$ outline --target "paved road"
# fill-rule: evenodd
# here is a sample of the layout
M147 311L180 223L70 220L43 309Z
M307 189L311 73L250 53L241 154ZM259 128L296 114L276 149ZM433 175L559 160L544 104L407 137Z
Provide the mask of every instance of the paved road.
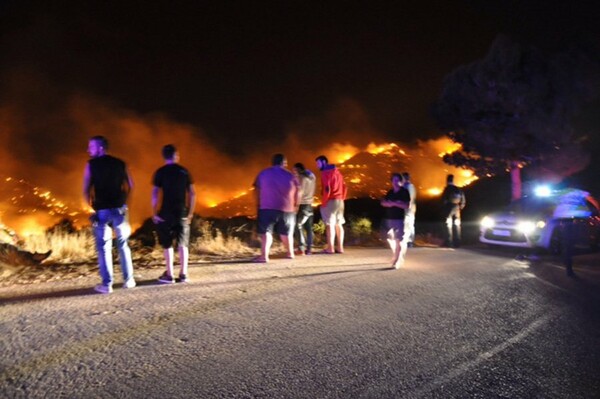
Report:
M600 306L598 269L577 267L579 279L567 279L558 264L518 262L497 252L472 249L447 250L434 248L411 248L405 266L399 271L388 269L389 252L382 249L350 249L345 255L317 255L294 260L276 259L268 266L245 263L198 264L191 267L191 285L155 286L156 269L137 272L140 286L132 290L117 289L109 296L91 294L92 278L1 288L0 325L0 397L15 398L394 398L591 398L600 396Z

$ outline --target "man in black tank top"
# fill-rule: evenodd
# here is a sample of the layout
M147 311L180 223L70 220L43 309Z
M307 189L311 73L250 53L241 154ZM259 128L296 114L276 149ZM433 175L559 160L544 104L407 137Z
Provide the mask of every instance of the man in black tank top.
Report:
M188 268L190 223L192 219L195 206L195 190L192 177L187 169L177 163L179 159L178 153L174 145L168 144L163 147L162 153L165 164L156 171L153 177L152 203L153 213L152 219L156 226L159 244L163 247L166 265L166 270L158 279L159 283L170 284L175 282L173 271L174 255L173 242L175 241L178 248L180 267L179 282L188 282ZM159 204L159 194L162 190L162 200Z
M95 287L96 291L102 293L112 293L113 277L112 238L114 229L117 239L117 245L124 283L123 288L133 288L136 284L134 280L131 253L127 241L131 233L131 228L127 219L127 210L126 201L129 193L133 186L132 180L125 163L121 160L107 154L108 142L104 136L94 136L88 142L88 152L91 158L86 165L84 172L83 194L85 202L94 209L95 213L91 217L98 256L99 269L103 283Z

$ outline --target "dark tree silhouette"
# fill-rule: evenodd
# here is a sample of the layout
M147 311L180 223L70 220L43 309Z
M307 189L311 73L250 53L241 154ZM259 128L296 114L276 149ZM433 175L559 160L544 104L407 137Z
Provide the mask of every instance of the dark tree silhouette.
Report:
M536 49L523 47L504 36L500 36L494 42L485 58L458 68L446 77L441 95L433 107L433 117L438 125L453 141L462 145L461 149L444 157L445 163L473 168L478 176L496 174L511 171L513 200L521 196L520 168L530 165L542 165L549 159L566 158L571 164L570 171L582 169L587 161L571 123L579 105L597 92L597 71L594 65L581 54L561 54L547 55Z

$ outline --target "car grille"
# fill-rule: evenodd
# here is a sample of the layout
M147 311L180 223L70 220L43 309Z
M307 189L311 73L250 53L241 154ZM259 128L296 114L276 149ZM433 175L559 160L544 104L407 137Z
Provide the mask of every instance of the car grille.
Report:
M487 229L484 233L484 237L489 240L498 241L523 243L528 242L524 234L513 230L503 229ZM494 234L494 230L499 230L510 233L509 235L502 235Z

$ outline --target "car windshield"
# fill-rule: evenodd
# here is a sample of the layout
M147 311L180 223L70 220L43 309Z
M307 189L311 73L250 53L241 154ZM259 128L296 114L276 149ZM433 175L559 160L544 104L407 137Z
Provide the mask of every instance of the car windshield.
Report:
M507 206L506 211L513 212L519 214L551 214L556 206L556 203L548 198L538 197L526 197L512 202L511 204Z

